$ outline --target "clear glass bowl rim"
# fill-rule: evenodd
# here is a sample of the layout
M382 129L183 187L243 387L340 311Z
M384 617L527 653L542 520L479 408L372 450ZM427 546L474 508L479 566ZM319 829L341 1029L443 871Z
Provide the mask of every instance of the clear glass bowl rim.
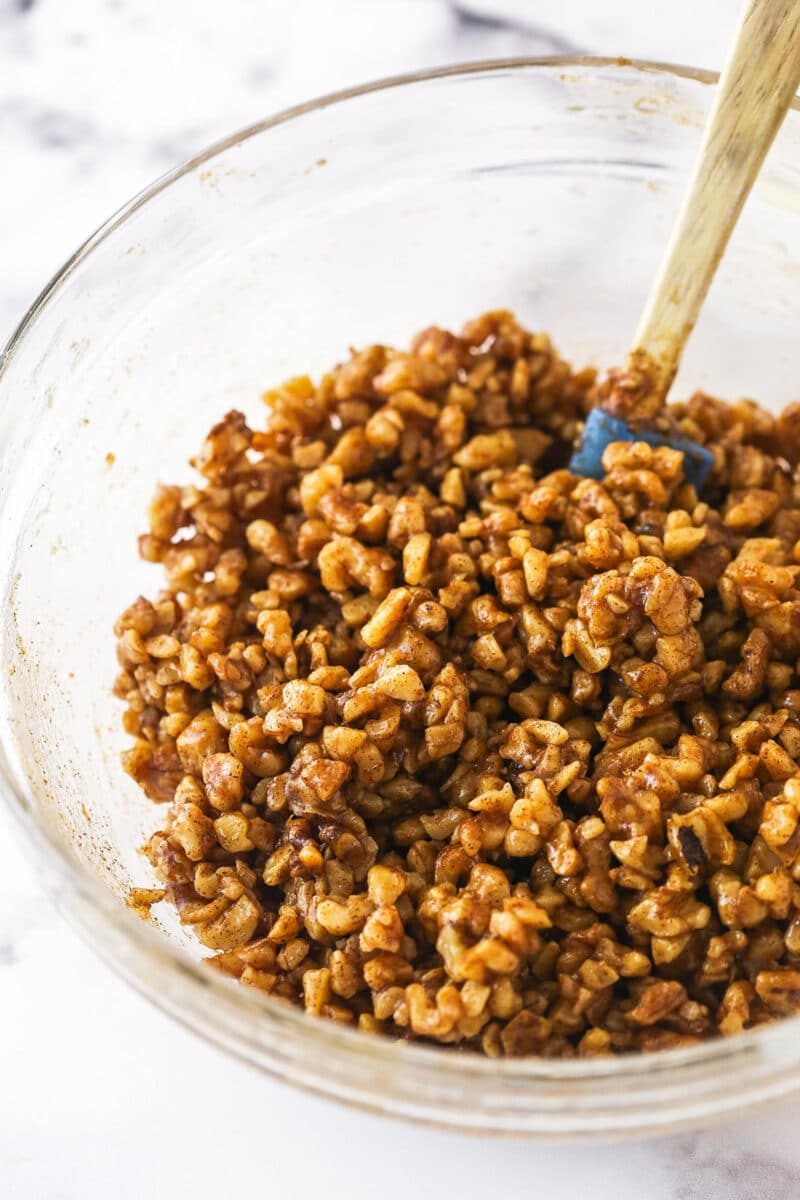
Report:
M739 1102L719 1105L726 1111L740 1111L745 1105L787 1093L793 1087L789 1073L770 1082L765 1064L757 1065L754 1053L800 1027L800 1017L789 1018L729 1040L716 1040L693 1047L650 1054L568 1061L528 1058L495 1060L438 1047L369 1037L350 1028L309 1017L291 1005L241 985L174 951L165 939L118 900L88 868L72 857L37 814L23 787L5 763L0 740L0 796L19 830L52 898L79 934L103 960L155 1005L211 1043L305 1089L368 1109L455 1128L452 1095L461 1090L464 1104L495 1118L469 1123L467 1131L504 1132L561 1137L671 1131L716 1115L715 1103L733 1085L738 1061L751 1083ZM4 402L2 383L15 354L46 307L77 268L142 207L187 174L248 139L314 111L375 92L406 87L443 78L563 67L596 70L611 68L689 79L707 85L718 82L718 72L676 64L622 57L572 55L524 56L476 61L404 73L336 91L283 110L219 140L155 180L126 203L85 240L35 298L0 352L0 403ZM588 1084L581 1110L601 1112L605 1094L603 1083L645 1077L644 1093L664 1109L661 1123L638 1123L634 1114L597 1126L579 1121L573 1130L567 1112L563 1123L537 1122L536 1112L551 1113L553 1104L538 1104L548 1086ZM429 1084L436 1074L453 1088L449 1110L438 1123L428 1111L415 1113L376 1086L349 1093L336 1087L334 1076L315 1079L320 1054L339 1064L344 1081L348 1062L383 1072L419 1070ZM254 1017L292 1041L295 1058L270 1062L261 1044L262 1054L252 1054L246 1026ZM700 1090L712 1104L705 1116L694 1109L669 1113L685 1085L687 1097L701 1080L703 1064L719 1071L720 1091L712 1096L702 1084ZM147 963L151 977L161 982L167 972L178 994L193 1001L184 1008L154 984L144 983L134 963ZM495 1107L505 1097L493 1092L485 1105L481 1098L488 1085L538 1084L539 1088L504 1094L511 1102L504 1116ZM132 958L124 952L127 943L135 952ZM87 921L88 911L100 920ZM800 112L800 98L791 106Z

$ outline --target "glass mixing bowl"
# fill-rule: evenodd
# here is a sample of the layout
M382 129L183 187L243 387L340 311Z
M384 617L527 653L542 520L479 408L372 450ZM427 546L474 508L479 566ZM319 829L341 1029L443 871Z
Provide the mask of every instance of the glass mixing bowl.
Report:
M651 1056L596 1061L491 1060L443 1049L386 1042L311 1018L202 966L200 949L169 912L146 924L123 904L128 887L150 883L149 867L137 850L160 816L119 766L121 706L109 694L116 669L111 625L135 593L159 588L158 569L136 562L135 539L156 480L189 480L186 461L216 418L234 406L263 421L259 392L271 383L339 361L352 343L405 341L426 323L458 324L490 307L512 307L528 326L546 328L575 363L620 363L674 216L712 96L713 76L679 68L596 60L541 60L479 64L393 80L323 99L254 126L207 151L134 199L75 254L35 303L7 347L0 368L0 593L4 616L0 714L2 793L31 845L45 887L97 952L153 1001L203 1036L259 1067L303 1087L379 1111L459 1129L570 1137L658 1131L693 1124L781 1094L795 1085L800 1065L800 1025L795 1019L735 1040ZM704 385L729 398L751 395L776 408L797 397L800 254L800 114L792 111L747 206L689 348L674 394Z

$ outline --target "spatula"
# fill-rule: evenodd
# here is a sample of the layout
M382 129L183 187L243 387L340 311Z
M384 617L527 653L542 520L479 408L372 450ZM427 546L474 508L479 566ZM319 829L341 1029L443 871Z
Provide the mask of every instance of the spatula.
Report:
M685 344L692 331L722 255L769 148L800 85L800 0L748 0L726 65L720 80L692 177L658 273L646 303L624 369L610 374L610 390L603 407L594 409L587 420L580 448L573 455L569 468L577 474L603 478L602 453L611 441L644 440L653 445L669 445L684 452L684 475L700 492L713 462L708 450L669 428L661 414Z

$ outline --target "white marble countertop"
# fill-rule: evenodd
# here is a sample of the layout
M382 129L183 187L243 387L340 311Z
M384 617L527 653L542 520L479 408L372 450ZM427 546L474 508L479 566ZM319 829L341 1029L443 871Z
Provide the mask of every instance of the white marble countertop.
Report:
M145 1003L97 961L55 914L0 813L3 860L0 883L0 1194L25 1200L229 1196L242 1189L276 1197L419 1196L516 1197L539 1192L613 1200L792 1200L800 1194L800 1145L792 1101L707 1132L625 1146L554 1147L464 1139L352 1113L267 1080L202 1044ZM0 200L0 342L63 258L109 213L154 177L212 140L281 107L345 84L426 65L505 55L576 50L720 66L739 0L658 0L648 5L615 0L385 0L75 0L0 0L0 140L4 166ZM349 1146L345 1170L334 1168L344 1138Z

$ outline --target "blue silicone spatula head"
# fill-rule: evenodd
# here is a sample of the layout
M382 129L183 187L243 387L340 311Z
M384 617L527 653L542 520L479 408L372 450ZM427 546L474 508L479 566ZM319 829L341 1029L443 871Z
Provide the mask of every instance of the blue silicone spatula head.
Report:
M570 459L569 468L574 474L602 480L606 473L602 464L603 453L610 443L622 441L642 441L653 447L666 446L682 452L684 456L684 475L687 481L693 485L700 494L713 464L713 456L709 450L681 434L648 429L635 429L623 420L598 407L591 411L585 425L581 444Z

